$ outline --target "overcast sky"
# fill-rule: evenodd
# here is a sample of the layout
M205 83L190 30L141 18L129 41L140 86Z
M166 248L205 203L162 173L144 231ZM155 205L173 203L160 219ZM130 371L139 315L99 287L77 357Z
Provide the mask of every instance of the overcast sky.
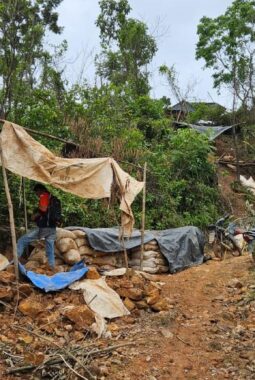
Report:
M233 0L129 0L132 10L130 17L136 18L146 23L150 31L157 39L158 51L150 67L151 74L151 95L156 98L166 95L171 98L172 103L176 102L163 78L158 75L158 67L163 64L170 66L174 64L179 75L179 83L184 92L189 84L193 84L193 90L190 94L190 100L214 101L230 107L231 103L231 95L225 90L219 96L213 88L210 70L203 70L204 61L195 61L195 48L197 40L196 32L199 21L203 16L216 17L222 14L231 4ZM99 12L98 0L64 0L58 9L59 15L59 24L65 28L60 38L54 38L54 43L66 39L68 43L68 52L65 59L66 67L66 77L71 83L79 80L83 67L83 75L90 83L94 83L94 56L100 50L99 41L99 31L94 24Z

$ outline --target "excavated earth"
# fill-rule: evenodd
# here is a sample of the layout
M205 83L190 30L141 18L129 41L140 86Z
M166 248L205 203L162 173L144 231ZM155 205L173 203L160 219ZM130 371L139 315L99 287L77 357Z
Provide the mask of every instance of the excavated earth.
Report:
M217 379L250 380L255 378L255 271L250 256L246 256L226 258L223 262L213 259L198 267L194 267L174 275L157 275L157 281L162 287L162 294L168 301L168 310L156 312L150 309L144 310L134 309L131 315L111 321L108 325L111 337L98 339L88 332L84 334L85 325L79 326L79 321L59 319L59 314L55 313L56 305L61 305L69 300L74 304L84 304L82 295L66 290L55 295L36 293L39 300L34 309L35 317L22 314L19 309L15 312L15 298L11 284L1 284L2 291L10 292L10 299L7 294L1 306L0 361L0 378L8 380L15 379L74 379L79 378L62 363L58 368L50 367L38 372L32 370L10 374L6 372L13 367L19 367L21 362L34 363L39 367L43 362L44 358L57 349L53 342L66 349L82 346L102 349L112 346L121 346L103 355L97 356L88 362L88 367L95 378L103 380L139 380L176 380L191 379L196 380ZM21 293L30 295L36 290L29 284L22 284ZM23 327L51 340L46 341L19 328ZM48 314L45 320L43 314L38 314L36 307ZM86 378L79 365L72 366ZM36 315L41 315L41 320L37 319ZM63 371L67 368L68 372Z

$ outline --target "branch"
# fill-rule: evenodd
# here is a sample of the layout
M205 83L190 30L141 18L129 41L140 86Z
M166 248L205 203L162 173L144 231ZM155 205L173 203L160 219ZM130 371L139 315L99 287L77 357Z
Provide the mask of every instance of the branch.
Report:
M59 348L59 349L64 351L67 356L71 358L84 369L87 376L89 380L95 380L95 378L89 370L84 366L82 362L78 359L68 350L62 347L47 337L41 335L23 327L14 325L13 324L12 328L25 331L30 334L36 336L41 339L46 341L54 345Z
M32 129L25 127L21 127L25 130L33 134L36 134L44 137L49 138L53 140L59 141L63 143L72 145L78 147L80 147L80 145L71 141L60 138L43 132L36 131ZM2 123L4 123L7 121L3 119L0 119L1 124ZM1 129L1 125L0 127Z

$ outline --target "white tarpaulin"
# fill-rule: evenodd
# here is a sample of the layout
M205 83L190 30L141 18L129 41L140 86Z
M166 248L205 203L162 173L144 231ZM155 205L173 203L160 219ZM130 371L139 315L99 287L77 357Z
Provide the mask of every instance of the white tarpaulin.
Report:
M131 314L128 310L124 305L118 294L114 290L109 287L103 277L95 280L86 279L78 281L68 287L73 290L83 290L83 295L86 303L93 311L101 316L101 317L110 319Z
M5 168L18 175L53 186L84 198L96 199L103 198L110 198L113 183L117 186L120 199L120 208L122 212L122 218L121 222L124 234L130 235L133 227L134 221L131 205L137 194L142 190L144 183L138 181L122 170L115 160L109 157L104 158L84 159L77 158L69 159L56 156L45 147L32 138L21 126L5 121L0 136L0 146L3 155Z
M251 176L247 179L243 176L241 174L240 179L240 181L243 186L246 187L255 195L255 182L253 178Z

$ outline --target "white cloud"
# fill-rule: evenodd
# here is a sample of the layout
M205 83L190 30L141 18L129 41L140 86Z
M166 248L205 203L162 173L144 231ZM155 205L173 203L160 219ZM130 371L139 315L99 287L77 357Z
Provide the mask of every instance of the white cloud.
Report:
M162 64L175 65L178 72L181 87L185 88L190 80L196 80L198 83L195 89L194 97L204 100L211 101L210 93L214 100L229 106L230 96L224 91L220 97L212 87L211 72L202 70L203 62L195 60L195 47L197 40L196 30L199 20L205 15L209 17L216 17L225 12L226 8L231 5L232 0L129 0L132 10L131 17L137 18L145 22L148 26L149 30L161 36L157 39L158 45L158 52L151 66L152 76L152 95L158 97L169 94L168 88L164 86L163 81L158 75L158 67ZM84 75L92 84L94 80L94 69L93 56L100 50L99 37L99 31L94 24L99 13L98 0L64 0L58 10L60 16L59 23L65 28L63 33L59 38L54 37L54 42L59 42L65 38L68 42L67 67L66 75L71 82L76 81L79 77L82 68L84 65Z

